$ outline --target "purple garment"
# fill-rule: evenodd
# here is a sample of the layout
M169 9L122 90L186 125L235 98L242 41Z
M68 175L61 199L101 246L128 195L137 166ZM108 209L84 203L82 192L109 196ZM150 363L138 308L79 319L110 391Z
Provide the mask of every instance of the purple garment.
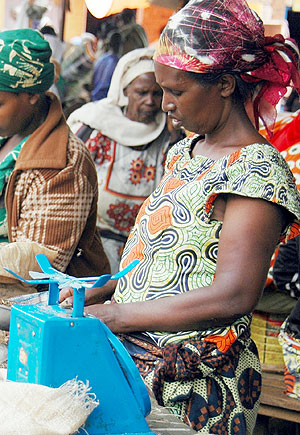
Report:
M109 52L103 54L96 62L95 64L93 78L93 90L91 91L91 95L92 101L100 100L106 97L107 95L111 80L112 75L120 56Z

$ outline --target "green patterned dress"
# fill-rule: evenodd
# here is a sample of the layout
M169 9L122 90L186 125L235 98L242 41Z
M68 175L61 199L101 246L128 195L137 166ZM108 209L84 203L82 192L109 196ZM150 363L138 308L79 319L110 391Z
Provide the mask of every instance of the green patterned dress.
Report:
M295 216L295 222L288 226L281 236L282 241L299 233L298 219L300 215L300 198L291 173L283 158L273 146L262 144L249 145L216 161L200 155L191 158L191 148L198 138L183 140L172 148L167 157L165 174L159 186L145 202L141 208L124 250L121 267L126 265L135 258L141 259L139 265L129 274L119 281L114 297L115 303L126 303L168 297L212 284L216 268L219 238L223 223L211 218L215 200L219 194L231 193L252 198L259 198L282 205ZM142 338L132 335L122 337L146 381L152 389L159 403L170 408L199 432L248 434L253 432L259 401L261 377L259 361L256 348L250 337L251 316L244 316L227 327L193 331L183 331L172 333L161 331L144 333Z
M12 149L0 163L0 243L4 242L8 242L8 234L7 215L5 205L5 191L6 187L9 177L13 170L18 157L20 153L22 147L25 143L29 136L28 136L21 140L21 141L17 146ZM0 138L0 148L6 144L7 138Z

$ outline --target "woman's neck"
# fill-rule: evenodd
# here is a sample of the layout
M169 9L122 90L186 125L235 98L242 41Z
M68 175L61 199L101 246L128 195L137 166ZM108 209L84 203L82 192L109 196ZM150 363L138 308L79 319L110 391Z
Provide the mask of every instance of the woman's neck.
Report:
M36 104L36 105L32 118L30 122L23 130L19 132L15 135L19 140L20 141L26 137L32 134L45 120L48 114L50 103L48 98L46 95L42 95Z
M214 132L201 137L193 150L193 156L197 155L203 155L216 160L237 150L253 143L269 143L266 139L260 135L245 112L244 108L233 107L232 110L225 122Z

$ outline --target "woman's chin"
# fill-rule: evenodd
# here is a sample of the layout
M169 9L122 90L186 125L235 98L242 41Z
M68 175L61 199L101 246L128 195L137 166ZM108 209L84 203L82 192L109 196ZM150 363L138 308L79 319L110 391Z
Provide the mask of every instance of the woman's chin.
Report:
M154 115L152 111L150 115L150 113L146 113L139 116L139 118L138 122L141 122L146 124L150 124L154 122L157 114L156 112Z

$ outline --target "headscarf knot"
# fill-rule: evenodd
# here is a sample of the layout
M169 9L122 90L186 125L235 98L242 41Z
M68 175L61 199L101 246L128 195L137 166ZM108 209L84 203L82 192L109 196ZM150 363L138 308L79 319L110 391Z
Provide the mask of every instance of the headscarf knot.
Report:
M163 31L154 55L154 60L162 64L185 71L206 74L232 73L239 74L241 78L247 82L260 83L259 91L255 93L253 102L257 128L261 119L270 136L276 117L276 105L285 94L289 85L300 92L300 77L298 69L299 50L295 41L279 34L272 37L265 37L263 23L256 13L249 8L246 0L190 0L185 6L172 16Z
M285 39L282 35L278 34L272 37L269 36L265 38L265 43L263 47L264 51L268 54L268 60L257 68L240 75L246 82L262 82L262 86L259 92L255 97L253 101L254 107L254 114L258 128L258 120L261 119L269 137L272 137L272 130L277 116L276 107L280 100L286 93L289 86L294 87L300 94L300 78L298 70L298 64L299 52L295 41L289 38Z

